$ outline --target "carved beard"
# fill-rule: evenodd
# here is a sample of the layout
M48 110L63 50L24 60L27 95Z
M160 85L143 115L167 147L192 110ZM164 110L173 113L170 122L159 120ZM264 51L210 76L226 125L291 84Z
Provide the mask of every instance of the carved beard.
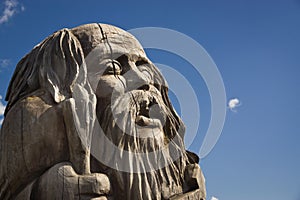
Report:
M111 149L108 143L103 141L99 149L101 156L109 157L101 171L105 173L110 177L114 199L126 199L130 200L139 199L166 199L175 194L182 193L183 171L187 161L183 140L177 130L178 123L171 110L165 104L162 97L155 91L149 91L135 90L115 98L114 101L103 108L104 103L103 99L98 99L97 110L97 116L104 134L118 149L118 150ZM128 156L128 152L130 152L133 156ZM144 103L148 102L148 107Z

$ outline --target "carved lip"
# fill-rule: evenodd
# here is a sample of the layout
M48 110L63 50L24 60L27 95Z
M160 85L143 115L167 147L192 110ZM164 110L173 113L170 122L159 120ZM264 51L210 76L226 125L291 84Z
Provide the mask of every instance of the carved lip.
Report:
M136 128L137 134L138 132L138 137L147 138L151 138L162 139L163 137L163 130L161 121L159 119L151 118L142 115L138 115L136 118L136 121L135 121L138 126Z
M162 126L161 121L158 119L153 119L146 116L140 115L137 116L135 121L137 125L144 127L154 128L157 127L161 128Z

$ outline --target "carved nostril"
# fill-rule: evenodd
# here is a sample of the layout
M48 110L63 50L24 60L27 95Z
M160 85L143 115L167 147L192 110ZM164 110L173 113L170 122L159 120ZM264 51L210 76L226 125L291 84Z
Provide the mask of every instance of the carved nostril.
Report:
M148 84L145 84L141 86L137 89L139 90L142 90L149 91L150 88Z

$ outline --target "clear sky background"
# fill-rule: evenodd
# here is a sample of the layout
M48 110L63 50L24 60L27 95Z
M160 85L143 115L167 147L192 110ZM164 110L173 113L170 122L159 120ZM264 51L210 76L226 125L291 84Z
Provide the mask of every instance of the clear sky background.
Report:
M232 98L238 98L242 104L234 112L228 109L225 125L221 136L216 146L210 154L201 160L201 166L206 177L208 200L216 198L222 200L300 200L300 77L300 0L258 0L248 1L244 0L176 1L98 1L94 0L78 1L73 0L61 1L56 0L48 1L28 0L8 1L0 0L0 95L3 97L0 104L0 121L3 117L1 110L6 103L4 99L7 87L17 62L37 44L53 32L62 28L71 28L78 25L93 22L109 23L120 27L126 30L134 28L151 26L169 28L186 34L202 45L214 60L222 76L226 90L228 100ZM189 149L198 152L209 123L210 115L210 101L209 94L201 77L195 76L193 70L188 70L190 64L174 55L166 52L154 50L146 51L152 61L165 64L181 70L182 74L192 83L199 99L201 111L201 119L198 134ZM179 109L179 105L173 96L174 105Z

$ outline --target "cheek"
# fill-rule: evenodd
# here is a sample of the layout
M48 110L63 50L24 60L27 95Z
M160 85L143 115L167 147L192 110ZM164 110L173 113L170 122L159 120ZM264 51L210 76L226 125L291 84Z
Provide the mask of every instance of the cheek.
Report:
M106 76L102 76L99 81L98 84L96 91L96 96L99 98L111 98L112 94L115 95L119 96L123 94L124 94L125 88L126 87L125 85L126 83L123 77L120 76L118 77L112 75L108 75Z

